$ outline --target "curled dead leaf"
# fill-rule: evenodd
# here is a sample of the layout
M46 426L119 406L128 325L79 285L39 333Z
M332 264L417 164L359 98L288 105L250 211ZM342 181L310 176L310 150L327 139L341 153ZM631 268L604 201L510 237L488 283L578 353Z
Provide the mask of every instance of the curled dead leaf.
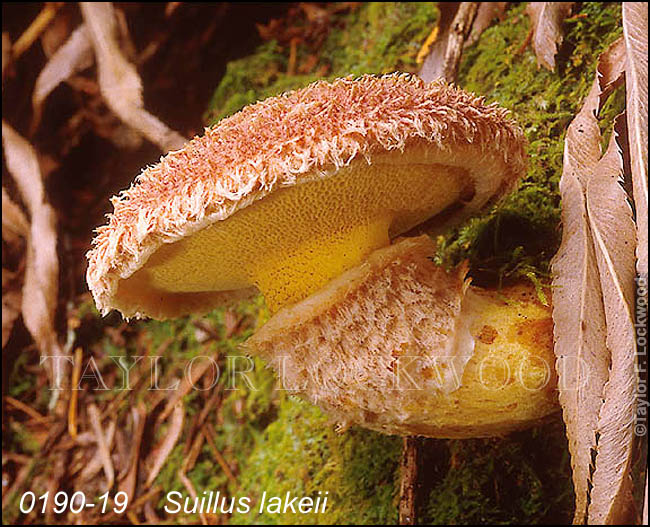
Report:
M150 455L149 464L150 468L146 483L146 487L150 487L153 483L163 466L167 458L173 449L181 435L183 427L185 411L181 401L174 406L169 425L164 437L161 442L153 451Z
M625 60L621 60L623 42L620 38L601 55L592 87L581 109L568 128L565 143L563 174L560 183L563 229L562 244L552 263L555 290L553 312L556 356L558 360L559 387L571 456L576 503L574 523L621 521L630 502L628 481L632 442L631 429L635 382L633 326L630 309L635 240L632 216L620 180L622 160L614 132L606 154L601 158L601 135L597 116L605 99L623 79Z
M562 222L563 226L562 243L552 263L554 293L553 298L553 311L556 363L558 378L559 399L562 407L570 453L576 502L575 521L581 524L586 514L588 498L591 451L596 445L595 433L604 385L608 375L608 354L605 342L605 319L601 296L597 265L586 218L586 202L582 188L569 159L565 148L565 166L560 183L560 192L562 199Z
M145 110L143 106L142 83L134 65L128 62L121 51L116 38L116 20L114 8L111 3L99 3L81 2L81 10L94 50L98 68L98 76L101 93L110 109L124 122L158 146L165 152L180 148L187 139L169 128L156 117Z
M85 25L81 24L70 36L67 40L51 57L37 78L32 96L33 117L32 124L32 132L36 129L40 121L43 103L48 96L60 83L65 81L75 74L93 65L93 49Z
M3 121L2 126L3 149L8 170L16 182L17 188L28 210L31 222L28 240L24 284L22 292L22 315L24 323L37 344L42 356L61 354L54 325L54 317L57 305L58 281L58 267L56 221L56 214L50 205L46 202L41 174L36 153L30 144ZM58 374L63 377L65 368L58 368Z
M598 524L613 524L626 523L631 519L633 502L630 473L634 435L634 423L637 385L634 323L631 311L634 299L634 274L635 226L625 192L621 184L623 161L616 139L617 133L613 131L607 151L599 162L587 184L587 210L597 259L605 310L607 332L606 341L611 357L611 365L608 382L605 386L597 427L598 441L592 479L591 504L588 509L588 522Z
M624 2L622 7L623 27L627 60L626 79L626 100L628 116L628 133L629 137L634 203L635 203L638 241L637 250L637 271L640 276L648 277L648 112L648 4L644 2Z
M532 44L538 62L538 66L543 66L551 71L555 69L555 56L563 39L563 32L562 25L564 21L570 14L574 6L575 2L529 2L526 8L526 12L529 16L531 20L532 30Z

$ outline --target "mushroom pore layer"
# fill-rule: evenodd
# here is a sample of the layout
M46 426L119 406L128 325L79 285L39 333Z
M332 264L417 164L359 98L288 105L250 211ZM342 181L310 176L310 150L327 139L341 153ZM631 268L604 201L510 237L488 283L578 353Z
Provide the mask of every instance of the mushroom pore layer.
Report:
M331 176L282 189L236 213L227 222L218 222L176 243L164 245L152 255L146 265L120 286L128 288L145 287L150 290L179 293L241 289L255 285L263 293L271 312L307 297L346 270L359 264L371 251L389 244L389 240L456 204L472 200L475 190L466 170L438 163L423 149L414 148L412 152L390 152L376 156L371 165L361 158Z

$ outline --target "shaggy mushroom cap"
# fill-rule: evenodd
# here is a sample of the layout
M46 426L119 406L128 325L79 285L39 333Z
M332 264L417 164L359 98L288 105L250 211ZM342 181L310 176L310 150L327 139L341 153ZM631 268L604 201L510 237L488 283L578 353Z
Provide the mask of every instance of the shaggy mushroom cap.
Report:
M522 132L503 109L443 82L425 83L411 75L393 75L323 82L248 106L142 172L131 187L113 199L114 209L106 226L99 228L89 258L87 281L101 312L116 308L126 316L147 316L160 319L207 311L226 302L261 290L272 313L305 299L346 271L358 266L371 252L389 245L391 240L430 219L441 227L472 214L502 196L525 171L525 141Z
M362 264L343 273L312 296L279 311L245 343L248 350L270 361L285 388L305 395L341 425L356 424L382 432L445 438L468 438L500 436L541 422L558 408L550 307L540 304L533 286L520 284L496 291L469 286L464 265L449 273L431 262L435 247L429 236L407 238L371 253Z

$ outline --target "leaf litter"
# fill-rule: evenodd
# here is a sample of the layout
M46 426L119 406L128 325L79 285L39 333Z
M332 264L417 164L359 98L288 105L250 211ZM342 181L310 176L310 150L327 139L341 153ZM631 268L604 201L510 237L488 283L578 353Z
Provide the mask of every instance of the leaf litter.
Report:
M538 66L542 66L552 71L555 69L555 56L563 40L563 30L562 26L565 19L569 16L573 9L575 2L529 2L526 8L526 12L529 16L531 20L531 35L532 45L538 61Z
M627 146L623 115L617 117L606 153L601 157L601 137L598 115L607 97L623 80L626 73L626 43L621 37L601 55L592 87L580 111L569 126L565 141L564 166L560 184L563 229L562 244L552 263L554 292L553 313L560 400L563 410L571 458L576 499L575 523L616 523L630 521L635 515L631 472L634 443L634 424L637 387L636 346L633 314L635 269L636 227L628 196L624 189L622 148Z
M640 276L648 277L648 112L648 4L644 2L624 2L622 6L623 28L628 66L626 70L626 99L628 110L628 132L631 150L633 191L636 215L638 241L637 250L637 271Z
M14 180L29 213L30 225L25 260L25 268L21 312L24 323L34 339L42 355L60 355L60 349L54 323L54 317L58 300L58 273L59 267L57 251L56 215L50 204L47 203L38 160L35 149L3 120L2 129L3 152L8 169ZM54 375L64 376L62 370L51 370L51 382L59 382L61 378L55 380Z
M18 60L26 60L28 50L40 41L47 59L32 90L32 123L28 141L3 118L2 128L3 156L11 182L3 180L3 348L8 343L17 320L22 319L34 342L32 346L43 356L65 354L78 338L78 307L67 308L68 334L61 332L57 319L62 292L59 282L59 242L57 235L57 215L46 192L46 179L59 166L50 154L39 151L43 141L36 139L46 101L62 82L87 105L70 118L68 132L77 136L85 122L91 122L96 134L109 138L122 149L134 141L118 138L141 134L164 151L181 146L187 140L144 109L142 81L134 67L125 57L133 55L119 46L130 40L124 14L109 4L81 7L83 22L75 28L70 28L74 6L47 4L13 47L8 34L3 32L3 84L15 81ZM15 411L22 415L19 426L33 441L33 456L10 455L3 462L3 507L16 498L27 483L37 492L61 490L62 478L67 475L73 488L89 495L117 487L129 496L129 515L143 507L151 509L151 501L161 490L152 484L183 431L183 394L173 397L170 422L152 423L150 413L154 407L138 402L126 418L131 425L131 437L127 438L119 427L115 411L126 402L128 390L109 400L112 404L92 403L85 391L72 390L73 397L60 390L48 390L48 386L76 386L80 381L81 354L77 355L71 379L67 360L60 362L57 369L52 362L43 362L49 373L49 380L30 388L27 393L52 395L50 402L51 415L43 416L33 409L34 400L5 396L4 402L13 424ZM160 425L169 432L155 451L142 443L148 421L157 431ZM149 460L150 490L143 489L144 478L140 478L145 454ZM137 382L150 378L147 366L133 372ZM196 365L194 381L206 372L206 364ZM45 513L45 521L54 522L53 510L50 506ZM48 471L33 471L47 459ZM45 368L34 366L34 372L42 373ZM88 69L96 62L98 71ZM91 78L96 72L99 77L98 82ZM15 471L7 468L17 463Z

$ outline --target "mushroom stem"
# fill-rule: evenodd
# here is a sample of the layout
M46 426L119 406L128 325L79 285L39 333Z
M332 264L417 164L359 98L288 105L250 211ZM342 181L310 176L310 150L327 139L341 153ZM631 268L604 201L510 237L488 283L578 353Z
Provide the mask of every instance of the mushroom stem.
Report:
M259 256L255 261L247 263L249 279L264 295L267 305L272 313L287 305L303 300L349 269L359 265L373 251L390 245L390 239L417 225L424 219L442 212L473 193L473 189L464 170L432 162L414 153L409 164L394 164L380 157L372 166L361 160L341 169L335 177L281 190L267 201L253 205L242 216L269 218L276 215L275 227L285 234L273 247L262 239Z
M365 257L374 250L389 245L388 229L392 218L387 214L372 221L343 230L328 238L317 238L309 239L285 255L270 255L262 261L263 265L256 266L254 270L254 283L264 295L266 303L272 313L277 312L282 306L300 301L318 290L335 277L362 262Z

